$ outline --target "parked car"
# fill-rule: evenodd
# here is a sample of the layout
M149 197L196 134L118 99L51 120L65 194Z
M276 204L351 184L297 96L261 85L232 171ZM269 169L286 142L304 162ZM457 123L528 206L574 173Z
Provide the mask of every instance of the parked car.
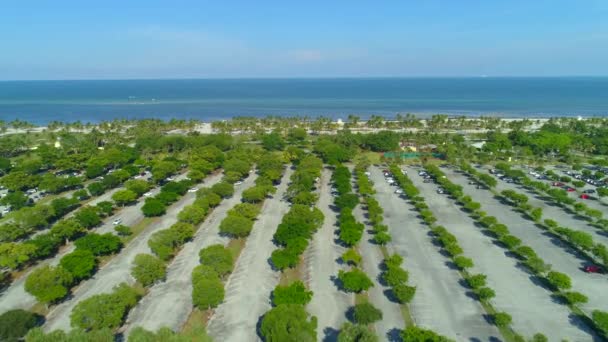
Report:
M591 197L587 194L581 194L580 197L582 199L588 199Z
M198 191L198 189L196 188L191 188L187 191L190 193L194 193Z
M564 186L564 183L560 182L553 182L552 185L555 186L559 187Z
M446 191L442 188L438 188L440 189L437 189L437 193L440 194L444 194L445 192Z
M583 193L590 194L592 194L596 192L594 189L586 189L588 190L584 190Z
M396 192L394 193L399 194L403 194L403 190L402 189L398 189L394 191Z
M122 219L120 218L118 218L113 221L113 225L118 225L122 223Z
M604 273L604 271L600 266L596 265L587 265L584 267L584 271L588 273Z
M569 192L574 192L575 190L575 189L571 187L567 187L566 191Z
M145 198L146 197L148 197L152 196L152 193L151 192L148 192L144 193Z
M423 183L431 183L432 181L430 178L428 179L425 178L423 181Z
M242 181L238 181L234 183L234 186L237 186L243 184L243 182Z
M368 171L367 171L363 173L367 176L370 176L372 174Z

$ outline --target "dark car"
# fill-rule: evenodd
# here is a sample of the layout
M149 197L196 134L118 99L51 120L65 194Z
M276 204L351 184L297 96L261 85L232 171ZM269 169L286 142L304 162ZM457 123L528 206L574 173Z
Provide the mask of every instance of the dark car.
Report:
M589 189L582 191L587 194L592 194L596 192L594 189Z

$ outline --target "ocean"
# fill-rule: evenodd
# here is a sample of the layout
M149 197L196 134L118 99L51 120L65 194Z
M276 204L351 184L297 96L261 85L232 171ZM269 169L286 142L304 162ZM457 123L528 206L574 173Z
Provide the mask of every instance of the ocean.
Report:
M608 77L511 78L477 77L473 78L350 78L328 79L224 79L61 81L0 81L0 119L7 121L18 119L41 125L53 121L93 123L120 118L196 119L206 121L225 119L237 116L288 116L329 117L333 119L347 119L348 115L357 115L364 119L374 114L390 118L398 114L412 113L422 117L439 114L477 116L481 115L509 117L592 116L608 116Z

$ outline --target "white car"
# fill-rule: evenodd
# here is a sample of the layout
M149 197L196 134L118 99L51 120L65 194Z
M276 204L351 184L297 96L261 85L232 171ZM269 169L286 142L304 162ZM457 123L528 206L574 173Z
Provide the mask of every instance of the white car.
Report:
M167 181L173 181L176 179L173 177L169 177L168 176Z
M403 190L402 189L398 189L394 191L396 192L394 193L399 194L403 194Z
M118 218L113 221L113 225L118 225L122 223L122 219L120 218Z
M234 186L237 186L242 184L244 182L240 181L238 181L234 183Z
M402 174L405 174L403 175L407 174L407 170L403 169L401 170Z
M192 188L187 191L190 193L194 193L198 191L198 189L196 188Z
M151 192L147 192L142 196L148 197L152 196L152 193Z
M371 173L367 171L364 173L366 176L371 176Z

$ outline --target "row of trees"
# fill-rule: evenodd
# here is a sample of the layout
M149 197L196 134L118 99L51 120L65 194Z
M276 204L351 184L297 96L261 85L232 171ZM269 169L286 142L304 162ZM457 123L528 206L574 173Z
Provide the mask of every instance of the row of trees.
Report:
M479 224L491 236L503 247L507 249L515 256L521 260L523 264L533 273L540 278L544 279L554 293L559 297L564 299L566 303L574 306L578 304L587 302L587 297L579 292L573 291L569 291L572 287L572 283L570 279L566 274L556 271L552 271L550 266L542 260L532 248L522 244L521 240L510 233L508 227L500 222L493 216L488 216L481 210L481 206L476 206L476 209L472 210L467 209L467 204L472 203L469 196L461 196L458 201L470 214ZM481 292L486 281L484 275L467 276L467 282L472 289L477 293ZM503 197L524 210L527 203L527 196L513 192L508 192ZM430 167L435 174L442 175L443 173L437 168ZM450 182L447 178L441 178L440 184L444 184ZM527 207L527 211L533 211L537 208ZM539 216L535 221L541 220ZM506 319L507 315L502 318Z
M448 231L445 227L434 225L437 220L432 211L428 209L425 199L418 195L418 191L409 177L400 171L397 165L392 165L390 169L393 175L405 192L414 196L408 196L410 200L418 211L422 219L430 228L434 238L450 258L452 262L460 271L465 280L471 277L466 270L474 266L473 260L463 255L464 251L460 246L455 236ZM449 184L450 182L436 166L425 166L428 172L448 191L452 191L451 196L458 198L463 196L461 187L453 184ZM498 326L504 327L510 324L511 318L507 313L501 312L495 312L492 316L493 322ZM477 298L484 301L489 305L488 299L494 297L494 291L488 287L480 287L476 292Z
M281 271L287 268L294 268L299 262L300 256L305 250L314 233L322 224L324 217L322 213L318 208L314 207L318 196L313 192L316 182L319 178L322 166L321 160L311 155L308 155L297 161L297 167L291 177L291 183L287 189L286 198L293 203L288 213L285 214L273 237L276 245L283 247L272 252L271 261L274 268Z
M25 290L32 295L41 303L47 305L55 303L64 298L69 292L71 288L77 285L82 281L89 278L96 272L99 261L98 257L111 254L116 253L122 248L122 242L118 237L110 233L102 235L91 233L75 241L76 248L75 251L68 254L61 258L58 266L52 266L48 265L35 269L26 279L24 286Z

